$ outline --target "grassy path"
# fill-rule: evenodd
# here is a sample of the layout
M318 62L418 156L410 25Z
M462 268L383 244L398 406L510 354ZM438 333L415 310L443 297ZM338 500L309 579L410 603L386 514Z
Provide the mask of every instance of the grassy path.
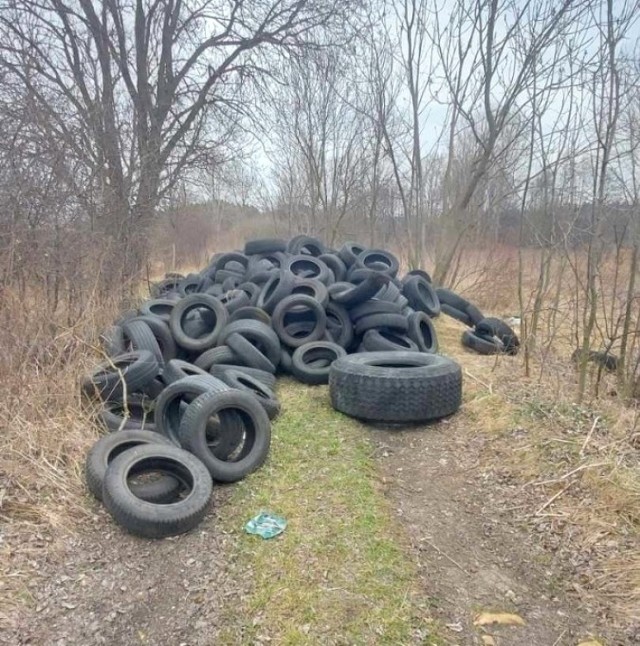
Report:
M331 410L325 387L312 388L284 381L278 386L283 412L274 425L271 455L265 467L237 486L222 517L230 520L226 529L234 536L233 575L251 579L247 595L229 601L220 642L231 644L267 641L279 644L437 644L426 610L416 596L417 573L403 546L404 536L394 523L392 511L378 484L365 427ZM263 509L286 516L289 523L284 535L267 541L242 533L242 523Z

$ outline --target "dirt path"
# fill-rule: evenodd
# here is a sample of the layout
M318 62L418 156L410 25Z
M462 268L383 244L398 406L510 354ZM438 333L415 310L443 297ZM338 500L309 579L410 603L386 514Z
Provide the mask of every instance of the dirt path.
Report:
M500 482L500 475L480 463L484 440L461 414L451 420L417 430L378 430L373 432L387 494L393 502L399 518L407 529L423 579L423 587L435 617L440 621L445 636L453 645L494 644L498 646L575 646L597 632L594 620L567 595L562 574L530 536L515 526L509 509L510 489L508 484ZM472 624L479 613L488 611L514 613L525 619L526 626L491 625L482 629ZM608 645L627 642L607 641Z
M237 585L225 575L227 537L219 532L215 509L228 493L218 490L212 511L197 530L185 536L154 542L138 539L126 534L113 525L97 503L95 522L81 537L70 539L60 560L42 564L44 584L30 590L33 611L18 619L17 630L0 638L0 643L57 646L130 645L139 644L177 646L184 643L193 646L209 644L218 624L219 612L227 594L237 591Z

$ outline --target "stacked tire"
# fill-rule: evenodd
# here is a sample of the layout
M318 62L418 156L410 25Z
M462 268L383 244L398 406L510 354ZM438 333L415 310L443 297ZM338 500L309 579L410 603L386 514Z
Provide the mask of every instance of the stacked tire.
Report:
M171 274L152 286L151 298L124 315L100 335L105 361L81 382L84 395L98 401L98 420L109 434L100 439L88 454L86 476L90 491L103 502L116 521L136 535L161 537L190 530L202 519L215 482L236 482L261 466L269 454L272 421L281 411L274 389L277 375L286 374L308 385L331 383L332 402L337 409L364 419L428 420L454 412L459 405L461 383L458 364L437 355L438 341L432 319L441 313L440 299L426 271L414 270L399 279L399 261L392 253L348 242L335 251L309 235L292 238L249 240L242 251L215 254L206 269L187 275ZM333 392L352 376L351 359L366 371L377 367L360 361L375 354L382 370L401 372L358 391L353 385L367 379L362 373L345 390L348 401ZM422 402L404 410L389 402L383 414L366 407L366 398L374 396L381 401L405 386L413 393L423 390ZM364 416L353 404L359 397L365 404ZM391 366L384 356L394 356L402 364ZM386 383L390 392L374 395ZM444 397L448 403L440 407L436 399Z

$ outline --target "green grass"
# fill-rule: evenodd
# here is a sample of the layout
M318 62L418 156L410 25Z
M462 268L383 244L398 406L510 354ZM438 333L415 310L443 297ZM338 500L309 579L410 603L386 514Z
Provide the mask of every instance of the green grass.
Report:
M402 532L396 525L393 512L380 488L365 427L331 410L326 389L285 382L278 386L283 412L274 425L270 458L263 468L236 486L227 507L222 510L226 530L233 536L232 576L251 579L248 595L228 601L219 643L236 644L268 640L277 644L439 644L428 619L427 599L420 603L417 593L417 571L407 554ZM284 515L289 524L282 536L268 541L242 533L244 522L262 510Z

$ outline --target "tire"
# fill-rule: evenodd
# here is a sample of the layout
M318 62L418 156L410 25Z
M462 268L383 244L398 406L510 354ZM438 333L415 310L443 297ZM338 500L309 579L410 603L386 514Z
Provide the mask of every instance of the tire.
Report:
M183 297L188 295L194 293L198 292L201 285L201 276L197 275L189 275L179 283L178 290Z
M386 250L378 249L369 249L362 252L357 256L356 265L365 268L371 269L382 272L392 277L397 275L399 268L399 261L395 256Z
M239 285L237 289L242 291L249 297L249 303L245 306L241 307L255 306L261 291L261 287L257 284L252 282L244 282ZM240 308L235 308L233 311L235 311Z
M381 288L381 290L377 293L375 298L382 301L398 304L402 309L402 305L400 305L399 300L403 298L401 290L392 282L389 282L388 284Z
M150 315L144 315L132 320L144 322L149 327L157 342L160 348L164 362L166 362L176 358L178 350L170 329L168 323L158 317Z
M228 319L227 309L213 296L205 294L193 294L186 297L176 304L170 318L170 327L176 343L187 350L201 352L215 345L218 338ZM184 329L184 320L190 312L202 308L211 313L213 321L205 335L199 338L195 338L187 334Z
M244 251L245 255L269 254L277 252L282 252L286 251L287 245L286 241L283 239L271 238L265 238L261 239L248 240L245 244Z
M214 480L221 482L236 482L260 467L266 459L269 451L271 436L270 423L266 412L253 396L241 391L230 390L226 392L208 393L197 398L186 408L180 427L180 436L183 446L201 460ZM234 412L241 411L244 424L245 443L235 461L225 461L215 457L207 446L205 430L208 419L214 414L221 416L226 409Z
M312 278L318 280L326 285L329 281L330 275L328 267L319 259L309 255L296 255L289 258L284 265L284 269L287 270L298 279L303 278Z
M369 421L398 422L414 422L434 420L453 414L461 406L462 376L460 365L450 359L438 355L414 352L369 352L341 358L332 364L329 381L331 401L334 408L350 416Z
M297 278L293 288L291 294L301 294L309 296L315 299L324 307L326 307L329 300L329 294L326 285L317 279L311 278Z
M299 235L291 239L288 244L286 250L289 254L296 255L304 254L316 257L326 253L326 247L319 239L303 235Z
M295 283L295 277L287 270L281 269L273 274L265 284L257 300L257 307L262 309L271 314L281 300L290 295Z
M269 388L273 390L276 384L276 377L271 373L251 367L226 364L219 364L211 366L210 374L226 382L222 377L225 371L230 370L236 370L248 375L261 382Z
M492 340L479 336L471 330L465 330L462 335L461 340L463 346L479 354L486 355L502 354L504 350L504 346L498 339Z
M238 309L249 306L251 302L250 296L244 290L238 289L233 289L226 292L218 299L226 308L228 313L231 314Z
M349 315L352 321L355 323L362 318L372 315L383 314L401 314L402 309L398 304L391 302L380 300L369 300L353 308L349 311Z
M83 379L81 386L83 391L90 396L95 394L104 401L122 401L126 387L127 396L140 390L158 376L160 369L158 362L151 352L144 350L127 353L114 357L110 361L100 364L96 371Z
M280 412L281 408L280 404L275 394L270 387L240 368L225 370L219 378L227 384L230 388L246 392L256 398L267 414L270 420L275 418Z
M280 341L275 331L269 326L259 321L245 319L236 321L227 325L222 332L219 338L219 344L225 344L230 335L235 334L239 334L249 341L268 358L268 360L276 367L280 357Z
M352 286L348 289L332 294L332 300L337 303L343 305L348 309L356 306L373 297L383 285L387 283L389 279L388 275L377 272L371 272L361 283L356 286Z
M159 344L150 327L145 322L138 319L133 319L124 323L122 327L126 345L129 345L131 350L146 350L151 352L158 362L161 367L164 365L164 359L162 351Z
M326 328L331 334L335 343L346 349L350 347L353 341L354 336L353 332L353 328L348 310L339 304L330 301L325 309L327 319Z
M436 330L430 317L425 312L414 312L408 318L409 329L408 332L408 337L416 343L421 352L434 353L438 353L438 343Z
M100 343L106 355L110 357L114 357L126 352L126 346L122 326L118 325L112 325L105 330L100 336Z
M445 304L458 310L464 312L469 304L469 301L468 301L451 290L439 287L435 290L441 305Z
M484 314L480 311L478 307L469 302L465 309L465 311L469 317L471 321L473 326L477 326L478 323L485 318Z
M476 325L476 333L483 336L493 336L498 338L504 345L505 352L512 355L516 355L520 344L519 339L514 330L505 322L497 318L492 317L488 317L480 320Z
M325 264L332 272L334 276L334 282L344 280L347 274L347 268L344 262L338 255L330 253L319 255L318 259L325 263Z
M181 449L171 446L150 445L134 448L121 454L109 465L104 479L103 498L106 507L116 522L129 532L135 535L147 538L162 538L184 533L196 527L203 520L212 492L212 480L206 468L196 457ZM127 481L130 474L146 468L160 469L180 481L188 491L187 496L170 504L155 504L141 500L133 492Z
M271 327L271 318L268 313L256 306L246 306L248 307L243 307L236 310L229 316L229 323L239 320L254 320L259 321Z
M171 445L170 441L158 433L145 430L127 430L109 434L101 438L92 446L87 455L85 463L85 478L89 490L96 499L102 500L103 484L106 472L109 465L118 455L134 447L147 444ZM136 484L132 488L138 497L151 502L170 502L176 499L181 487L180 482L169 476L164 476L153 482Z
M127 402L105 402L98 414L98 419L104 428L110 432L115 432L123 430L137 430L156 431L153 413L151 409L151 401L144 396L138 395L132 395L127 398Z
M288 374L292 374L292 356L290 352L286 347L287 346L282 346L281 351L281 355L280 362L278 368L280 373Z
M292 359L292 374L300 382L311 385L327 384L329 379L329 373L331 364L336 360L347 355L346 351L339 345L335 343L324 341L318 341L305 344L297 348L293 354ZM319 360L325 365L313 365Z
M425 271L421 269L413 269L408 272L403 278L401 282L403 284L413 276L419 276L425 279L427 282L432 283L432 277Z
M232 273L243 275L246 271L249 263L249 259L245 254L238 252L228 252L221 254L215 261L216 278L219 271L228 271ZM240 271L226 266L230 263L238 263Z
M355 335L361 335L372 329L383 328L391 330L395 332L406 333L408 330L408 320L400 314L374 314L360 319L355 326Z
M359 255L365 251L367 247L354 242L345 242L338 252L338 255L345 265L348 268L355 264Z
M327 319L325 311L321 304L311 297L303 295L291 295L282 300L275 309L272 316L272 322L274 330L282 342L290 347L295 348L300 346L308 342L321 340L325 332ZM300 313L300 308L311 311L315 325L310 333L302 337L296 337L289 333L285 324L287 314L296 313Z
M276 365L270 361L268 357L264 354L242 335L237 333L233 333L228 337L226 342L229 347L240 359L245 365L269 372L274 374L276 370Z
M187 377L196 376L198 375L207 377L210 376L206 369L201 368L189 362L183 360L175 359L168 362L165 367L163 373L163 379L167 385L169 385Z
M386 328L380 329L370 329L364 334L363 341L364 349L368 352L385 351L400 352L398 351L409 352L418 352L419 350L417 343L406 335L399 333L395 330L391 330Z
M238 365L243 365L242 359L227 346L223 345L208 350L203 353L194 361L194 365L206 371L210 371L215 364L224 363Z
M455 308L446 304L447 303L441 303L441 313L442 313L463 323L469 327L473 327L473 323L466 311L462 311Z
M441 306L438 295L430 283L420 276L414 276L405 282L403 289L403 294L407 299L411 307L417 311L422 311L431 317L437 317L440 313Z
M230 388L223 382L210 375L203 376L198 375L184 378L167 386L157 399L154 415L157 431L167 438L176 446L180 446L179 431L180 422L183 412L180 406L181 402L194 399L205 393L212 392L223 392Z

